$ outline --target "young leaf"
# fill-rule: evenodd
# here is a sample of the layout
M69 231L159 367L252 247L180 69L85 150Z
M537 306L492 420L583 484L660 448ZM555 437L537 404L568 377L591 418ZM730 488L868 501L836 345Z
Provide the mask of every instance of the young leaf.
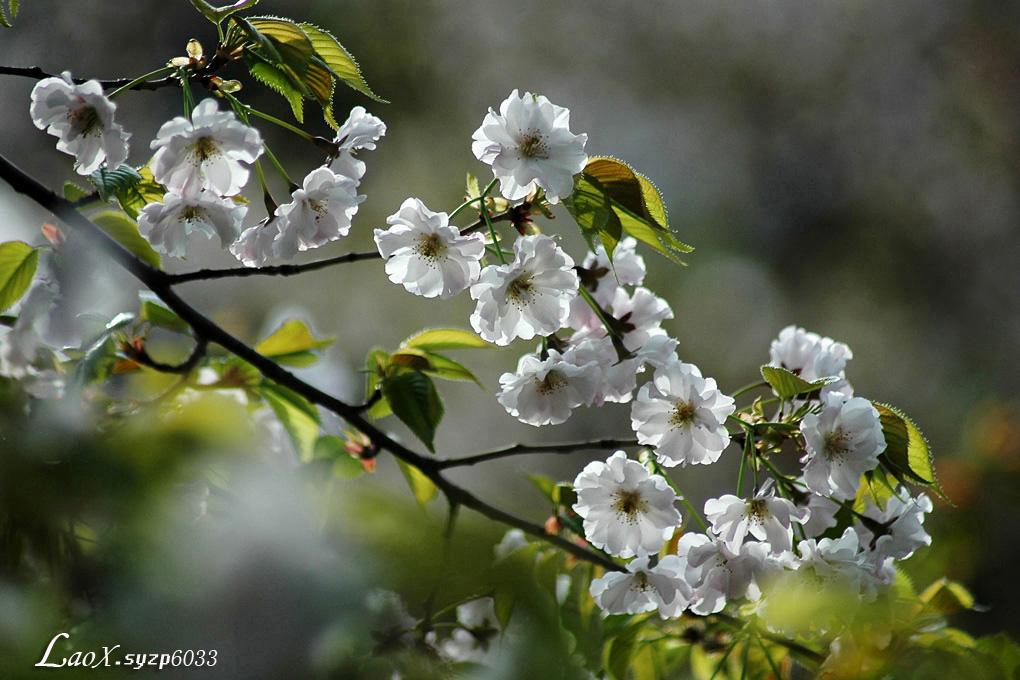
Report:
M141 174L133 167L123 163L117 169L109 170L103 165L89 176L90 180L96 187L104 203L110 201L120 192L141 181Z
M919 596L921 600L940 612L947 615L962 611L975 609L975 602L973 596L962 584L941 577L924 590Z
M110 335L106 334L101 339L90 347L74 369L73 379L76 384L84 387L103 381L110 377L118 360L117 355L117 344Z
M555 492L557 485L552 479L540 475L524 474L525 478L529 480L550 503L555 506L557 503L555 496Z
M89 191L71 182L65 182L62 191L63 197L67 200L73 202L77 201L89 195Z
M156 182L151 171L147 165L136 170L138 177L137 181L116 187L116 197L124 212L136 220L142 208L151 203L162 203L166 193L164 187Z
M287 365L302 367L311 365L318 360L317 352L327 348L336 340L332 337L320 340L316 339L303 321L295 319L285 322L275 331L256 345L255 350L265 356Z
M152 325L180 333L191 333L191 327L169 308L153 293L146 291L139 293L140 307L139 319Z
M472 372L460 363L441 355L430 352L425 352L426 357L430 363L430 367L424 371L439 378L450 380L472 381L484 390L484 386Z
M416 348L421 350L430 351L493 347L474 333L456 329L433 329L424 331L404 341L400 346L406 348Z
M432 500L437 496L438 488L434 483L418 469L398 459L397 462L417 502L422 509Z
M940 497L949 502L936 479L933 464L933 458L925 438L912 420L896 409L888 405L872 402L879 413L883 432L886 442L886 449L879 457L879 462L893 477L902 482L906 479L928 486Z
M422 441L431 452L435 453L434 438L436 429L443 416L444 408L434 385L429 377L419 372L407 372L383 378L381 385L382 393L395 415L410 428L415 435Z
M0 312L5 311L17 302L26 292L30 286L37 268L39 255L38 250L21 241L13 241L0 244Z
M108 235L147 264L158 269L161 265L160 255L154 251L148 241L140 235L137 225L132 219L119 212L106 211L91 218L93 222Z
M287 100L297 121L303 124L303 94L295 87L287 76L279 69L263 61L246 58L246 62L249 68L251 75L264 84L275 90Z
M577 176L572 195L564 199L563 203L580 228L582 236L593 253L597 246L596 238L602 243L607 253L611 257L618 242L622 237L622 224L613 209L609 198L595 180L582 173Z
M313 454L314 458L324 458L333 462L332 470L335 476L341 479L353 479L361 475L364 471L363 465L347 451L345 439L332 435L322 435L315 443Z
M260 0L239 0L231 5L220 7L215 7L204 0L191 0L192 4L208 19L217 25L224 19L234 13L254 6Z
M354 89L381 103L389 103L373 92L366 83L355 60L345 48L339 43L335 37L326 31L311 24L302 23L298 24L305 32L313 44L317 56L324 62L332 75Z
M301 462L307 462L312 459L315 444L319 434L319 415L314 405L297 393L269 381L263 381L259 392L266 400L289 435Z
M813 392L836 380L835 378L822 378L813 382L806 381L787 369L768 365L764 365L760 369L762 376L783 400L789 400L796 396Z

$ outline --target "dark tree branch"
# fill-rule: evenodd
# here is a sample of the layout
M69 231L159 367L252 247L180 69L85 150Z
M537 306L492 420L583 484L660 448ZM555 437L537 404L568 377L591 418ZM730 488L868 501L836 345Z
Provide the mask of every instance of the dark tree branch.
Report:
M175 285L191 281L227 278L237 278L262 275L290 276L321 269L340 264L365 260L381 259L381 255L377 250L367 252L357 252L317 261L299 264L287 264L256 268L243 267L223 269L205 269L189 272L167 275L169 285Z
M501 458L529 454L541 453L564 454L587 450L625 448L639 446L639 442L635 439L603 439L593 441L556 444L527 445L517 444L501 449L485 453L454 459L449 459L437 461L438 469L446 469L456 467L473 465Z
M444 477L438 460L417 453L395 441L364 418L357 408L304 382L275 362L255 351L253 347L236 338L189 304L174 292L171 276L145 263L113 239L75 209L73 204L53 192L0 155L0 177L9 183L16 192L24 194L85 236L153 292L173 311L191 327L200 341L215 343L252 365L266 378L300 394L314 403L334 412L370 438L375 445L388 451L398 459L417 468L437 486L451 503L472 509L489 518L516 528L546 541L580 558L609 570L623 571L624 567L606 557L559 536L547 534L543 526L525 520L483 500Z
M11 75L25 77L37 80L41 80L51 77L58 77L59 74L54 74L43 71L40 67L22 67L0 66L0 75ZM152 91L172 86L179 86L179 82L173 75L160 79L138 83L133 89ZM115 89L126 85L132 82L134 78L120 78L122 79L104 80L98 81L104 90ZM72 77L71 80L76 84L82 84L91 79L86 78Z
M153 360L143 348L139 351L128 351L129 357L138 363L153 369L159 372L186 375L194 369L206 355L208 344L206 338L200 337L190 356L183 362L179 364L166 364Z

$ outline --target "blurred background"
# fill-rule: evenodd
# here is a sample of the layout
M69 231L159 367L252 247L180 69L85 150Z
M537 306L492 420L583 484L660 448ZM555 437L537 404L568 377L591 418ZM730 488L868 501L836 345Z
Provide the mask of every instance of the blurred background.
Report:
M377 149L359 156L369 164L351 237L308 255L306 259L373 249L372 234L408 195L421 198L432 210L452 210L463 198L465 172L489 179L470 151L470 134L514 88L540 93L571 110L571 131L588 133L588 154L620 157L659 185L677 238L696 247L683 269L646 250L647 286L670 302L676 317L664 325L680 343L679 353L730 392L756 379L778 330L791 323L844 342L855 352L846 372L858 395L893 404L912 417L929 439L942 485L955 507L938 501L927 525L934 542L904 565L920 588L942 573L966 583L988 612L961 614L955 621L974 635L1005 630L1019 637L1020 584L1013 575L1020 550L1020 375L1016 352L1020 341L1020 5L966 0L883 2L585 1L262 0L255 13L305 20L331 30L358 60L369 84L388 105L342 88L334 97L338 120L360 104L389 125ZM307 374L311 381L351 401L364 397L360 369L371 347L392 348L421 327L465 327L473 305L466 295L447 302L417 298L388 282L378 262L361 262L289 279L263 278L187 284L182 295L241 337L253 342L287 318L303 316L319 334L338 336L325 364ZM99 78L138 76L184 53L188 37L213 48L216 30L184 0L87 1L24 0L14 27L0 32L0 63ZM630 434L628 406L578 412L564 425L538 431L509 417L495 401L499 378L531 346L519 342L507 350L465 352L456 357L478 373L488 392L464 382L439 385L448 410L436 442L441 456L456 456L518 442L565 441ZM0 152L51 187L76 179L70 162L28 118L31 79L0 79ZM596 452L565 457L526 456L457 474L467 486L538 522L545 519L542 499L517 471L527 470L571 480L587 461L607 454ZM113 313L136 306L133 282L101 259L87 259L64 287L68 309ZM132 134L130 163L143 164L158 126L181 110L179 91L129 93L118 99L118 119ZM0 236L38 242L43 214L0 186ZM267 124L261 128L291 176L299 177L322 161L315 149ZM674 477L697 506L733 478L733 455L711 470L677 470ZM213 242L193 242L186 262L164 260L173 272L238 264ZM555 221L537 221L545 232L561 234L575 260L583 257L583 244L566 212L557 208ZM246 102L291 121L289 107L276 95L253 83L240 94ZM365 488L398 483L396 467L384 457ZM330 135L315 106L308 105L306 128ZM481 524L479 534L498 541L501 529ZM382 421L409 442L414 438L397 424ZM255 195L249 220L263 216Z

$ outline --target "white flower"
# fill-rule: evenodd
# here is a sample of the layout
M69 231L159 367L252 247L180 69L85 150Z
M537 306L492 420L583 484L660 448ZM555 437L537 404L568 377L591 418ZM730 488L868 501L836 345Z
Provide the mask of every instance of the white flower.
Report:
M597 247L595 253L588 253L582 267L588 271L591 278L583 281L592 293L593 298L602 306L606 307L612 304L616 292L621 285L629 285L640 286L643 282L646 272L646 266L642 256L636 253L637 240L629 236L618 242L611 263L601 242Z
M221 196L237 195L248 181L249 171L245 164L252 164L262 154L262 140L258 131L239 122L231 111L219 112L216 100L209 98L198 104L192 112L191 119L177 117L163 124L151 146L155 153L150 164L155 180L166 186L169 191L182 195L193 195L204 189Z
M73 83L69 73L65 72L61 77L51 77L39 81L32 90L31 97L30 114L37 128L44 129L50 134L59 138L57 145L59 151L76 156L75 171L82 175L89 175L100 167L104 160L114 169L127 159L129 134L113 121L116 105L104 95L101 85L93 79L77 86Z
M845 500L855 497L861 476L878 465L878 457L886 447L878 412L868 400L857 397L847 400L843 394L834 392L822 396L822 410L818 414L810 413L803 418L801 425L806 451L801 460L804 465L804 480L810 490L818 494Z
M574 262L550 237L539 234L519 237L514 244L514 261L507 265L494 265L483 268L477 281L470 288L471 297L477 301L476 308L470 318L471 325L482 338L499 345L508 345L514 338L530 339L538 335L550 335L563 327L568 314L570 300L577 294L578 280L573 268Z
M612 310L613 315L621 325L624 345L628 350L635 351L644 346L652 337L665 334L660 325L663 320L673 318L673 313L667 302L647 289L642 287L635 289L633 295L628 295L624 289L618 288L613 299Z
M691 595L691 588L683 579L683 562L675 555L667 555L654 567L648 568L649 557L640 557L627 564L627 573L612 571L593 581L590 587L590 592L596 604L607 614L636 614L657 610L662 619L677 617L687 608Z
M862 574L859 537L853 527L848 527L839 539L824 538L819 540L810 539L798 542L798 550L800 557L795 564L797 571L810 571L814 585L820 588L843 587L853 591L858 591Z
M502 560L518 549L526 546L528 542L526 537L522 530L518 529L510 529L504 535L501 541L494 548L494 553L497 560Z
M931 499L923 493L912 499L904 487L898 487L897 494L887 499L884 511L870 499L862 514L873 522L864 522L857 518L855 527L863 546L869 548L874 557L889 557L900 560L909 558L918 548L931 544L931 538L923 528L924 515L931 512L933 508Z
M771 478L752 499L745 500L733 495L726 495L705 502L705 516L712 524L712 530L726 545L731 551L737 552L747 533L768 544L770 552L777 553L791 550L793 537L792 522L802 523L808 516L807 508L798 508L791 501L778 497L771 489Z
M428 209L420 199L408 198L402 204L399 210L387 218L388 230L376 229L373 235L379 251L387 261L385 267L389 279L394 283L403 285L407 291L428 298L438 297L445 299L464 291L478 276L481 268L480 261L485 252L484 238L481 234L461 235L457 228L449 224L448 216L445 212L435 213Z
M714 540L705 534L687 533L680 538L677 548L677 555L685 565L684 578L693 590L690 606L691 611L697 614L706 615L722 611L728 602L734 602L746 598L755 602L760 598L761 592L757 582L758 575L778 570L778 563L768 559L768 549L763 543L751 542L741 544L738 550L730 550L722 540Z
M735 411L734 399L719 392L713 378L703 378L696 366L678 361L657 369L652 383L646 383L640 390L631 410L632 426L641 444L655 447L656 456L660 464L671 467L680 464L709 464L715 462L729 442L729 433L725 426L726 418Z
M839 382L827 385L821 390L822 394L835 391L841 392L848 396L853 396L852 388L846 380L844 372L847 361L853 358L852 350L845 344L792 325L782 329L777 339L772 341L770 348L771 365L783 367L795 373L808 382L813 382L821 378L835 376L842 378Z
M585 535L590 544L615 556L625 558L659 552L681 523L681 516L674 506L677 496L664 478L659 475L651 475L643 465L627 458L623 451L618 451L604 462L591 461L573 481L579 499L572 509L582 518Z
M545 96L526 93L522 98L515 89L501 105L499 115L490 109L479 128L473 134L472 152L479 160L492 166L494 176L500 180L500 192L509 200L523 199L538 187L545 189L548 200L554 204L573 192L573 176L582 171L589 159L584 151L587 134L575 135L569 131L569 110L552 104Z
M265 219L263 221L244 230L238 238L230 247L230 252L247 267L261 267L270 258L277 255L276 239L279 234L279 228L275 220Z
M349 177L338 175L328 168L319 166L304 178L303 186L293 192L291 202L277 207L274 221L279 232L276 238L275 255L284 259L292 259L297 252L316 248L347 235L351 227L351 222L365 196L356 194L357 183Z
M512 415L522 422L536 426L564 423L569 417L574 407L593 402L600 375L597 365L592 361L579 365L570 361L556 350L550 350L545 360L534 354L523 355L519 361L516 373L504 373L500 378L501 392L496 396L499 403Z
M490 597L485 597L457 606L457 620L460 625L447 640L443 641L440 649L445 658L455 661L468 661L482 664L496 660L499 651L498 638L500 634L500 627L494 611L494 600Z
M587 334L587 338L575 345L571 337L571 347L568 354L574 357L575 363L593 362L599 373L599 378L592 403L599 405L605 402L626 403L631 401L633 392L636 388L637 375L644 370L642 363L639 359L633 358L620 362L616 350L608 336L595 336Z
M803 529L807 537L817 537L838 523L835 516L842 506L827 496L822 496L811 492L807 492L806 506L801 500L802 506L810 514L803 524Z
M339 127L334 143L338 145L339 155L331 161L329 168L336 173L358 181L365 175L365 163L357 158L355 154L360 149L375 150L377 141L386 133L386 126L379 118L367 113L363 107L357 105L351 112L344 124Z
M190 235L196 231L208 237L219 236L222 247L227 248L238 238L247 206L235 203L231 200L204 191L185 197L167 192L163 203L150 203L141 210L138 217L138 230L157 251L176 257L185 256Z

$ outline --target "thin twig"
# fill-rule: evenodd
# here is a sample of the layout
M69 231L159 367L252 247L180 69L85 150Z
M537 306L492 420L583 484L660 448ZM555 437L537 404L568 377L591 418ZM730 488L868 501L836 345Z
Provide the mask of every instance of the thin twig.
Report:
M129 354L130 358L143 365L162 373L167 373L185 375L191 372L205 356L207 351L208 343L206 339L200 337L190 356L183 362L179 364L167 364L153 360L144 349L138 352L133 352Z
M636 439L611 439L607 438L593 441L553 444L530 445L516 444L497 450L461 458L441 460L437 461L437 466L440 470L456 467L473 465L497 459L519 455L541 453L564 454L585 450L609 449L634 447L640 445Z
M222 269L205 269L189 272L167 275L168 284L172 285L199 280L207 280L227 278L237 278L263 275L290 276L325 268L335 265L364 260L380 259L381 255L377 250L367 252L357 252L311 262L299 264L287 264L256 268L243 267Z
M40 80L52 77L60 77L56 74L49 73L36 66L24 67L0 66L0 75L11 75ZM152 91L171 86L178 86L179 82L175 77L171 76L166 78L138 83L131 89ZM97 80L104 90L115 89L132 83L133 78L123 78L108 80ZM71 77L72 83L81 84L89 81L89 78Z

